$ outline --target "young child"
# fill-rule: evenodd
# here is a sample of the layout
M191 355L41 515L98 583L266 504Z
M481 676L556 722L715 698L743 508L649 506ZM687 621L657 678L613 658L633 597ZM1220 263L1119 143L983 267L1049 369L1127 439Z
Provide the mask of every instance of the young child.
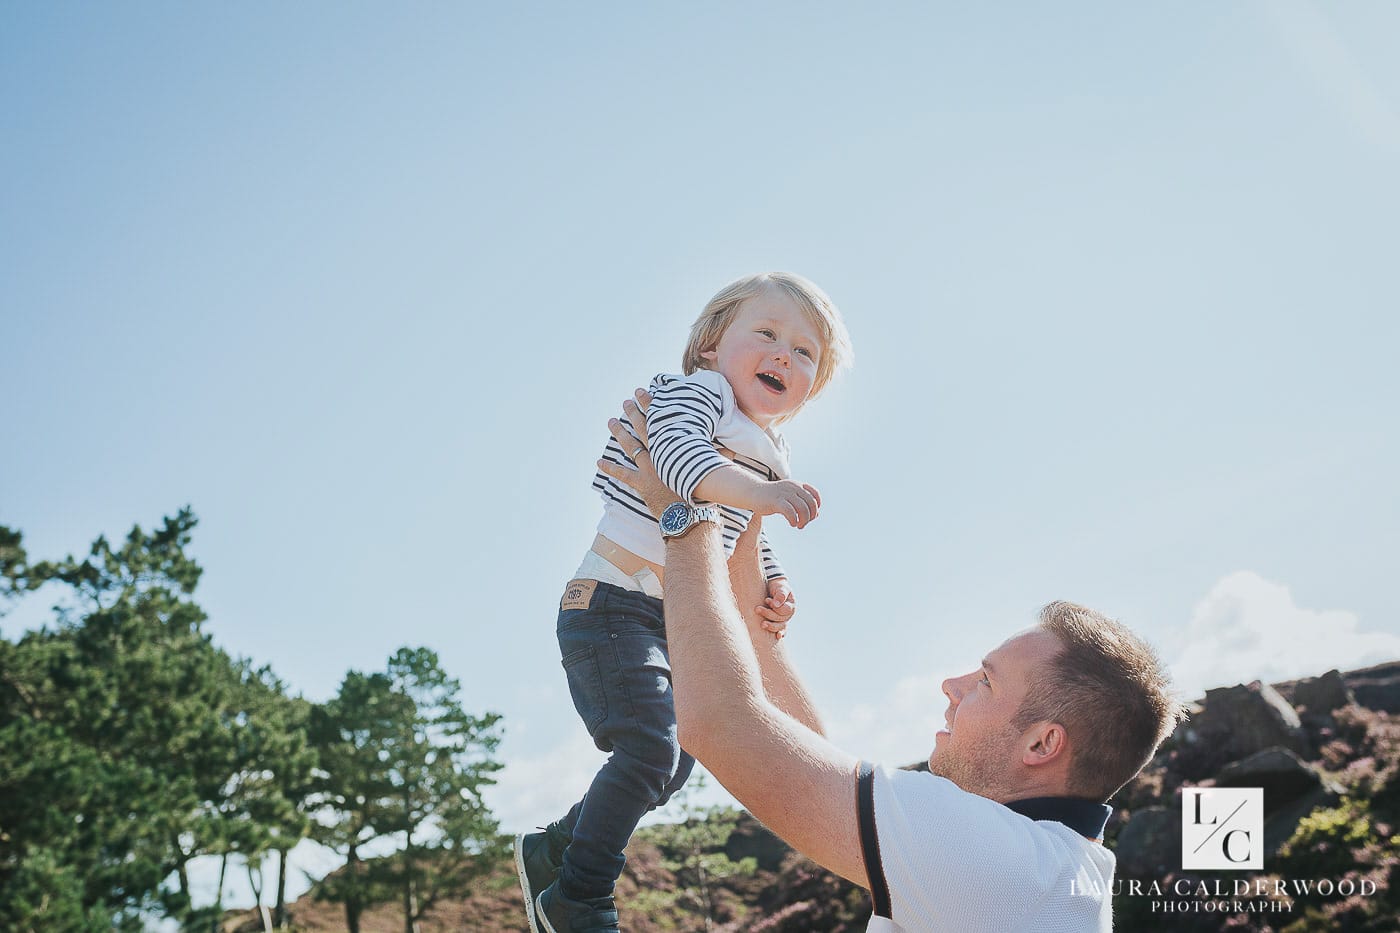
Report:
M720 522L727 554L754 515L781 515L799 529L816 517L821 502L815 489L790 478L787 443L776 429L826 386L838 368L850 363L851 345L838 310L818 287L798 275L772 272L741 278L715 294L694 324L683 357L684 375L659 374L648 387L653 399L646 413L649 452L659 476L681 499L656 521L634 490L598 471L592 484L603 497L603 513L593 545L563 593L556 631L573 701L597 747L611 753L580 802L542 832L517 836L514 855L533 933L576 933L619 929L612 893L625 861L623 850L642 815L667 801L686 781L695 761L678 746L663 616L664 537L686 533L698 521ZM780 636L796 605L785 574L763 537L759 538L769 598L757 609L765 628ZM603 458L631 464L644 445L634 440L625 450L610 438Z

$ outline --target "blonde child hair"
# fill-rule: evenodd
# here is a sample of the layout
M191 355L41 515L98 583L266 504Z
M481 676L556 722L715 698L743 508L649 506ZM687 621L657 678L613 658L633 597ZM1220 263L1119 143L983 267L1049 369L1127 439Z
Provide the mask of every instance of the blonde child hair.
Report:
M743 277L725 286L709 301L693 325L683 355L683 372L688 375L700 369L709 368L702 354L715 348L744 302L770 288L779 289L788 295L801 309L811 324L817 329L823 344L808 401L818 396L839 370L853 363L853 348L840 312L823 290L809 280L797 274L785 272L764 272Z

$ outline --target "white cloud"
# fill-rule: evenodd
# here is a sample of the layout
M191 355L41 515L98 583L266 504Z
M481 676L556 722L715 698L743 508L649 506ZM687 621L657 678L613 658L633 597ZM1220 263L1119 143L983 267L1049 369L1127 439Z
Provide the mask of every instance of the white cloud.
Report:
M505 832L527 831L562 816L584 793L606 756L593 745L591 739L580 725L563 744L533 756L518 755L510 759L496 776L497 784L485 790L483 796Z
M863 758L894 766L909 764L926 759L932 750L936 731L943 726L947 702L941 691L942 675L908 676L896 682L875 702L857 704L839 716L828 719L828 732L834 744Z
M1400 658L1400 635L1362 631L1355 613L1339 609L1317 610L1297 606L1288 588L1251 572L1239 571L1222 578L1196 606L1185 636L1186 645L1171 666L1179 690L1185 697L1200 697L1206 688L1256 680L1275 681L1320 674L1331 668L1352 669Z
M498 783L484 792L484 798L501 825L502 831L509 834L532 830L564 815L585 793L607 756L596 747L581 725L564 743L536 756L517 756L511 759L497 776ZM738 806L733 797L706 774L703 791L695 778L705 773L698 765L686 787L692 790L693 804L700 807L715 805ZM642 824L682 820L678 800L674 799L668 806L645 817Z

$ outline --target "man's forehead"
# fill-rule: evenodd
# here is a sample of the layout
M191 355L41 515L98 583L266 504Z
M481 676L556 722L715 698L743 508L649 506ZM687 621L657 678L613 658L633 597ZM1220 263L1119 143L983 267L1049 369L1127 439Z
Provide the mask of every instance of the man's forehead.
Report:
M983 662L984 666L996 672L1024 672L1040 666L1055 654L1059 646L1054 636L1040 628L1031 628L1015 634L987 654Z

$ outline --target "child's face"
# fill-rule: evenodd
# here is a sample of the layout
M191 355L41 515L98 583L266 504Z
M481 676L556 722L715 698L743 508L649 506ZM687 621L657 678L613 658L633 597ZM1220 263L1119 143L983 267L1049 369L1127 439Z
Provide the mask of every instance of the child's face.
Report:
M714 349L700 354L732 385L740 410L765 429L778 419L796 412L806 401L811 391L823 345L817 331L797 304L781 289L769 288L744 302Z

